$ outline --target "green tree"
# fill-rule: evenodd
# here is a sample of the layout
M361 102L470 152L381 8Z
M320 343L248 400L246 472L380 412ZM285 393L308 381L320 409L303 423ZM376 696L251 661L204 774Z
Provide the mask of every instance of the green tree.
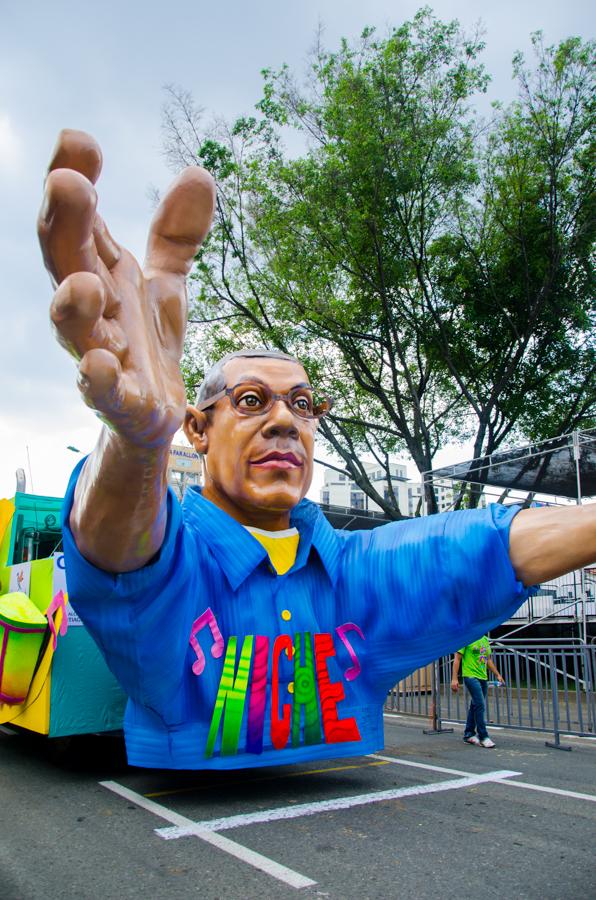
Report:
M333 416L323 422L322 433L358 485L393 518L401 515L389 478L383 493L369 480L359 458L371 454L387 472L390 453L406 449L422 472L431 468L435 451L445 441L474 436L478 455L493 451L511 434L531 433L532 405L548 404L551 425L569 413L564 401L575 390L576 403L565 427L586 419L587 400L577 371L589 372L595 361L588 340L591 313L586 306L594 222L584 190L593 174L588 85L592 51L575 41L545 51L538 41L540 91L518 57L514 63L522 91L518 104L499 113L487 137L482 138L470 101L486 87L487 75L477 61L483 43L462 35L457 23L442 23L424 10L381 41L368 29L354 47L344 41L336 54L315 48L307 87L299 88L287 69L264 72L264 94L257 117L240 119L231 127L221 123L206 136L190 95L172 90L166 112L167 151L174 166L199 160L216 174L219 191L216 225L197 262L195 299L186 360L188 384L198 380L204 357L240 345L266 344L290 351L304 359L314 381L337 399ZM539 132L554 113L550 97L555 90L573 122L548 174L546 142ZM302 139L299 152L289 156L281 141L288 134ZM437 509L432 488L427 495L430 510Z
M476 418L475 456L489 454L511 436L542 439L595 423L596 376L593 252L596 229L594 182L594 47L574 38L545 49L539 32L533 36L537 67L530 73L519 53L514 60L514 71L520 86L520 100L498 113L482 153L480 191L458 204L458 231L444 235L434 257L433 284L447 310L460 312L447 322L440 307L435 308L435 320L442 338L443 357L465 394Z

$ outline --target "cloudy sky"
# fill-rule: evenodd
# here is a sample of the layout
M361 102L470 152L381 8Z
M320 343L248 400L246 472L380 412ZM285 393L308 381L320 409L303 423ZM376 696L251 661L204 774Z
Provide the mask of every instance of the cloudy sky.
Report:
M98 139L104 151L104 170L99 186L100 209L114 236L142 258L147 224L151 216L150 185L163 189L171 178L161 153L160 114L165 83L189 89L208 114L229 117L250 112L260 96L260 69L285 64L300 72L319 21L325 26L325 45L334 48L341 37L355 38L366 24L377 26L382 32L412 17L421 3L399 0L301 0L291 3L275 0L157 3L150 0L105 0L97 5L61 0L25 0L10 4L0 0L0 309L1 313L0 398L0 497L14 494L16 467L26 469L29 491L61 496L75 458L68 445L87 451L93 446L99 428L93 414L78 400L74 365L52 339L47 312L52 292L43 268L34 230L45 166L60 127L86 129ZM482 58L493 79L488 98L508 101L514 96L510 62L516 49L529 50L529 33L542 28L548 44L575 33L587 38L594 36L594 5L588 0L492 0L437 0L432 6L441 19L457 18L468 29L480 19L485 28L487 47Z

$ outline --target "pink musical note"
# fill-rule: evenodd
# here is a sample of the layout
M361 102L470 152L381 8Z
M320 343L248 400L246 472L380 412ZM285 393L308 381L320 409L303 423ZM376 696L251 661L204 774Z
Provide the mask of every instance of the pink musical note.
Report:
M215 616L209 606L195 621L192 626L189 641L197 656L197 660L193 663L192 668L193 673L198 676L203 672L206 662L204 654L196 637L197 633L208 624L213 638L214 644L211 648L211 655L215 658L221 657L224 651L224 640L217 624Z
M346 636L346 632L352 630L356 631L359 636L364 640L364 636L359 626L353 623L349 622L335 628L335 631L346 648L352 661L353 665L346 669L344 675L349 682L353 680L361 673L361 666L357 656L349 640Z
M63 636L66 634L68 627L68 619L66 609L66 597L61 589L54 597L50 603L46 611L46 615L52 636L54 651L57 646L57 634L53 615L60 607L62 610L62 617L60 625L60 635Z

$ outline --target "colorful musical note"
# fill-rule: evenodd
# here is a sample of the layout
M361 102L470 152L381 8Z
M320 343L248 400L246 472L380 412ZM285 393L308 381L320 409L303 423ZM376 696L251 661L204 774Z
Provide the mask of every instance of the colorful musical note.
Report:
M46 615L52 636L54 651L57 646L57 634L53 615L58 609L62 609L62 616L60 624L60 635L63 636L66 634L68 627L68 619L66 611L66 599L63 591L61 589L53 598L46 611Z
M211 649L211 655L215 658L220 658L224 651L224 640L217 624L215 616L209 606L195 621L192 626L189 641L197 656L197 660L193 663L192 668L193 673L198 676L203 672L206 663L205 656L195 635L205 626L209 625L214 643Z
M349 622L335 628L335 631L347 650L353 665L346 669L345 674L346 680L351 681L355 679L361 672L361 666L357 656L349 640L346 636L346 632L352 630L356 631L360 638L365 639L360 627L353 623Z

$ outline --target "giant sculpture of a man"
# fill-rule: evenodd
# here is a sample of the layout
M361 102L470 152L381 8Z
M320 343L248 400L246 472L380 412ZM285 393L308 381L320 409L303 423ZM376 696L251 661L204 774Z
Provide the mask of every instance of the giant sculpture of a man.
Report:
M311 481L315 431L328 406L297 359L258 350L225 358L207 376L194 406L187 407L179 365L186 324L185 278L212 219L216 191L211 177L197 166L181 173L158 209L151 226L144 269L111 236L97 213L94 184L102 168L100 148L87 134L62 132L50 166L38 228L46 264L57 286L50 314L60 341L78 361L80 393L105 422L97 447L75 472L65 503L64 539L70 597L129 697L125 725L129 761L134 765L191 769L259 766L374 751L382 745L382 702L389 687L416 667L469 643L511 615L525 598L525 587L591 562L596 555L596 507L524 510L499 506L389 524L371 531L346 533L333 530L316 505L304 499ZM171 439L184 420L187 438L204 460L204 488L188 490L181 508L166 487L166 467Z

